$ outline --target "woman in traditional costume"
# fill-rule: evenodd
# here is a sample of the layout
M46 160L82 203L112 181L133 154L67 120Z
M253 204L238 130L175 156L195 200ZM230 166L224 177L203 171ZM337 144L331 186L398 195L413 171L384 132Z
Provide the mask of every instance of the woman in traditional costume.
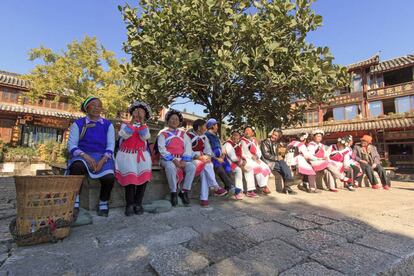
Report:
M353 181L346 177L343 172L341 173L340 171L330 159L330 148L324 145L322 141L324 134L324 130L317 129L312 132L313 140L308 145L308 151L313 157L310 162L315 172L323 172L325 181L327 186L328 190L332 192L338 192L335 186L335 178L339 179L343 182L349 183Z
M152 176L152 165L151 156L148 147L148 141L150 138L150 132L146 122L151 116L151 112L148 105L139 101L135 101L129 108L129 112L132 118L129 124L122 124L119 132L120 142L119 150L116 157L116 164L115 176L119 184L125 188L125 196L126 204L125 215L129 216L133 214L144 214L142 203L146 187Z
M91 96L86 99L81 106L81 110L87 115L75 121L71 126L68 141L68 150L70 154L70 159L68 162L68 173L71 175L87 175L93 179L99 179L101 186L99 198L98 215L107 217L109 212L109 200L114 181L114 165L113 154L115 143L115 131L111 122L101 117L102 107L102 103L99 98ZM79 199L79 195L75 200L75 213L78 213L80 204Z
M253 170L256 181L263 194L270 194L271 192L267 185L271 171L269 167L265 162L261 160L262 155L259 144L255 136L255 132L254 127L250 126L246 126L244 129L244 135L241 139L241 142L244 143L245 147L248 151L244 154L250 162L247 163L252 163Z
M311 160L315 161L318 159L314 155L310 154L307 148L306 142L307 138L308 140L309 134L305 132L298 135L298 141L292 141L288 146L288 148L294 149L294 163L296 166L297 172L303 176L303 181L302 186L299 186L299 189L304 190L311 193L315 193L319 192L316 185L316 173L310 163Z

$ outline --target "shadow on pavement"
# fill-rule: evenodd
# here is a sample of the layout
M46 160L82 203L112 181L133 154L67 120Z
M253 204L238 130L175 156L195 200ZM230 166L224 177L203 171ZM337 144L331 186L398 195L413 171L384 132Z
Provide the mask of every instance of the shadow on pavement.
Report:
M148 275L343 275L414 275L414 239L404 235L380 230L354 216L347 215L347 209L340 211L316 205L324 203L335 204L341 201L341 197L331 198L325 193L314 195L313 204L309 204L300 196L294 196L288 199L286 195L274 193L272 196L236 201L219 198L211 198L211 208L201 208L194 199L192 207L175 208L169 212L157 214L145 214L141 216L125 217L122 209L112 209L109 218L94 217L94 224L75 228L69 237L55 244L46 244L19 248L12 244L3 241L0 245L0 275ZM410 188L398 187L393 189L413 190ZM382 203L379 195L376 202Z

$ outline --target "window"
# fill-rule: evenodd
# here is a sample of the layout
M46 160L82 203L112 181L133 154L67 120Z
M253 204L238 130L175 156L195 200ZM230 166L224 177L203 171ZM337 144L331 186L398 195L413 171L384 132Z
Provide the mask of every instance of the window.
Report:
M408 96L404 97L400 97L395 99L395 108L397 113L400 113L409 112L413 110L414 110L414 96Z
M309 124L314 123L318 123L319 120L318 111L313 111L315 112L309 112L305 113L306 124L307 123Z
M381 115L383 115L383 105L382 101L375 101L373 102L369 102L369 109L370 117L377 117Z
M323 121L326 122L324 121L329 121L333 120L334 116L333 115L333 111L330 107L329 109L324 110Z
M375 79L376 83L376 88L379 88L383 86L382 83L383 85L384 79L383 81L383 76L381 75L376 75Z
M63 102L59 102L58 105L59 105L58 108L62 110L66 110L66 104Z
M407 67L401 69L388 72L384 73L384 81L386 86L391 85L395 85L399 84L413 81L413 78L412 67Z
M349 105L351 106L339 107L333 109L333 114L334 120L339 120L337 121L344 120L351 120L355 118L356 118L359 113L359 109L357 105Z
M18 96L17 93L11 93L10 96L10 102L17 103Z
M385 115L389 115L391 113L395 113L395 103L394 99L385 99L381 102L383 102L383 112Z
M340 108L334 108L333 111L334 120L345 120L344 108L342 107L338 107Z
M390 156L391 155L400 155L405 156L406 159L408 155L409 156L413 155L413 149L412 145L402 144L392 144L388 146Z
M4 101L8 101L9 99L9 95L10 93L5 90L4 89L1 93L1 99Z
M370 89L374 89L375 87L374 76L372 75L367 75L367 87L368 91Z
M383 76L381 75L374 75L370 74L372 75L367 76L367 90L374 89L382 87L383 80Z
M18 95L18 91L15 89L8 88L4 87L2 87L0 91L0 99L3 101L8 102L12 102L16 103L17 101Z
M359 92L363 90L362 81L362 75L359 73L352 73L351 78L351 93L354 92Z
M21 144L24 146L28 146L31 147L38 144L44 143L49 141L52 142L62 142L63 138L63 131L64 130L47 127L38 126L30 125L23 125L22 136Z

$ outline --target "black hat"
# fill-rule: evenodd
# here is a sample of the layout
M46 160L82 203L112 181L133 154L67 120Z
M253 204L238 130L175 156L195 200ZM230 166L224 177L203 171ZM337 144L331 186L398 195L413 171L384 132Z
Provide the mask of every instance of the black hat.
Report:
M99 101L99 98L94 96L89 96L89 97L85 99L83 103L81 104L81 108L80 108L82 112L87 113L87 107L92 101L98 99Z
M165 118L165 122L169 122L168 121L172 115L177 115L179 119L180 123L183 123L183 117L181 112L177 110L173 109L171 109L166 113Z
M131 116L135 109L140 108L144 109L145 113L145 116L147 120L151 117L151 110L149 106L145 103L140 101L135 101L129 106L128 110Z

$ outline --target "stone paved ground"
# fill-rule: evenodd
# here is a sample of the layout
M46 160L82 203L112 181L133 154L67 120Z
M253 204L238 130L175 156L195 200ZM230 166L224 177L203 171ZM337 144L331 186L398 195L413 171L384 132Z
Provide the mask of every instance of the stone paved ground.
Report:
M18 247L10 241L10 236L7 232L8 223L14 215L13 182L6 179L0 179L0 275L196 275L344 275L414 275L414 183L394 182L390 191L362 188L354 193L343 190L336 194L327 192L320 194L299 193L296 197L276 194L255 199L246 199L240 202L214 198L210 209L201 209L195 201L190 208L176 208L166 213L128 217L124 216L121 209L112 209L109 218L94 217L94 225L73 228L70 236L61 242L27 247Z

